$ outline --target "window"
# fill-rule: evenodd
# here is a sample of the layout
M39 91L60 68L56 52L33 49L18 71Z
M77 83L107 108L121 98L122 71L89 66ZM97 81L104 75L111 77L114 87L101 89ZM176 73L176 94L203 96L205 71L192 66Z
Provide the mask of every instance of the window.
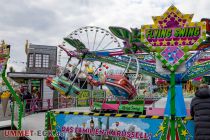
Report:
M33 54L29 54L29 63L28 67L33 67L34 65Z
M36 55L35 60L35 67L41 67L42 61L42 55L40 54L36 54L35 57Z
M45 68L48 68L49 66L49 55L43 55L43 64L41 65Z

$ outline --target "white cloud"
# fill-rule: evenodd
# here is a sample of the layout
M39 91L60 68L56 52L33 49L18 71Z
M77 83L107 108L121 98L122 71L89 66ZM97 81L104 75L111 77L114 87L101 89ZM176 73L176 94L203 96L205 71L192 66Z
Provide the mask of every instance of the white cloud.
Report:
M24 43L27 38L32 43L37 44L56 45L62 42L62 39L74 30L80 27L88 25L99 26L107 29L109 25L123 26L127 28L134 27L139 27L143 24L149 24L153 22L151 16L155 16L163 14L166 9L172 4L173 4L179 8L182 13L194 13L194 20L199 21L202 17L209 18L210 8L209 9L210 1L208 0L199 0L201 1L193 0L188 1L178 0L105 0L61 0L63 1L55 0L19 0L15 1L7 0L1 0L0 10L1 8L0 17L0 38L11 44L11 60L15 60L19 61L26 60L26 56L24 52ZM17 70L21 70L26 65L20 64L12 64Z

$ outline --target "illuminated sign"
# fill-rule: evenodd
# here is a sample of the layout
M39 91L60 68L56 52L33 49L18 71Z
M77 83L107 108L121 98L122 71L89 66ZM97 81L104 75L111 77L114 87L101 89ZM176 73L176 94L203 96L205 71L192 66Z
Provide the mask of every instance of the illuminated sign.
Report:
M169 7L169 9L161 16L157 16L153 17L154 24L152 25L143 25L141 28L141 41L148 47L151 52L156 52L156 57L171 71L175 71L179 65L183 62L188 58L190 54L189 51L191 50L195 50L204 39L205 41L206 35L206 23L204 22L191 22L193 15L194 14L183 14L173 5Z

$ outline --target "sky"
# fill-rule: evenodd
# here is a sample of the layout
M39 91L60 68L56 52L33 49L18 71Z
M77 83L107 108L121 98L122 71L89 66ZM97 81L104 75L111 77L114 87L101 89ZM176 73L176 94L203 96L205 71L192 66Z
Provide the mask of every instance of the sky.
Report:
M210 0L138 0L0 0L1 3L0 8L0 39L11 45L11 56L9 66L13 66L16 71L24 71L26 64L22 64L21 62L26 62L25 45L25 41L29 39L29 43L44 45L51 45L56 46L62 43L64 37L65 37L78 28L85 26L96 26L108 29L109 26L121 26L127 28L140 28L144 24L152 24L153 22L151 17L162 15L171 4L175 5L182 13L194 14L193 21L200 21L201 18L210 18Z

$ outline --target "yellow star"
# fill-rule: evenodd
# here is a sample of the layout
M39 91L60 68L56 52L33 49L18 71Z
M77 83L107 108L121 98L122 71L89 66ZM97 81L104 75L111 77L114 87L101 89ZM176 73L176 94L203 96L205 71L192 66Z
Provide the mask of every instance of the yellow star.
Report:
M160 43L158 39L156 42L156 45L160 45Z
M161 26L166 27L167 26L165 22L161 24L163 25Z
M188 121L184 120L183 123L186 124L187 122Z
M180 44L181 46L183 42L180 38L178 41L179 46Z
M189 44L190 42L187 38L185 41L185 44Z
M151 41L150 44L154 45L155 42Z
M164 39L162 43L162 45L167 45L167 41Z
M163 132L165 128L164 126L163 128L162 124L160 127L159 125L159 130L161 130Z
M166 18L167 21L171 21L170 20L169 16L168 18Z
M179 24L181 26L185 25L184 24L183 21L180 21Z
M175 16L175 20L178 21L179 19L178 15L176 18Z
M178 123L178 127L181 127L180 123L179 125Z
M185 137L188 133L187 130L182 130L181 135Z
M192 38L191 43L195 43L195 40L193 39Z
M56 126L56 122L54 120L53 125Z
M173 39L170 41L170 45L175 45L175 41Z

